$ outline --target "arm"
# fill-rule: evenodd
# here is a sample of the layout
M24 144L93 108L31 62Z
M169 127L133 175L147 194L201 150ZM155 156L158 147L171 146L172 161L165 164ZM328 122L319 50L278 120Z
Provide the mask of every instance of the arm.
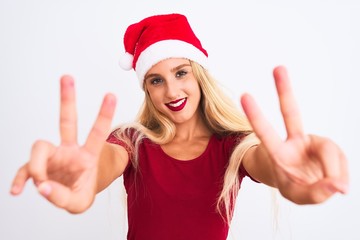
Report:
M262 145L261 144L252 147L246 152L243 158L242 162L244 167L250 176L256 180L267 185L272 187L276 187L276 181L274 175L272 174L273 170L273 168L272 163L270 159L267 155L266 151Z
M104 146L100 155L99 165L98 163L97 187L96 192L98 193L105 189L109 185L117 178L121 176L125 169L128 164L129 160L128 154L125 148L119 145L114 144L105 142Z
M346 157L338 145L329 139L320 136L304 134L300 116L290 85L285 68L279 67L274 70L274 77L279 98L280 106L286 129L287 135L286 139L282 140L265 118L251 96L246 94L242 97L241 102L245 112L256 134L260 140L261 144L248 150L243 159L243 165L250 175L256 179L270 186L278 188L281 194L288 199L299 204L319 203L326 200L337 192L346 193L348 186L348 174Z

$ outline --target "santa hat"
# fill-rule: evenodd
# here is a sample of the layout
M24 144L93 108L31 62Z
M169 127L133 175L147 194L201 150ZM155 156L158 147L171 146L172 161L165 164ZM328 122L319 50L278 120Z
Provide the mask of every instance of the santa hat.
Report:
M130 25L125 32L124 39L125 54L120 59L120 66L125 70L129 70L134 69L138 77L141 87L143 87L143 82L145 75L150 68L162 60L170 58L185 58L197 62L205 68L207 67L207 57L208 55L205 49L203 49L201 43L194 33L185 16L180 14L167 14L165 15L157 15L146 18L137 23Z

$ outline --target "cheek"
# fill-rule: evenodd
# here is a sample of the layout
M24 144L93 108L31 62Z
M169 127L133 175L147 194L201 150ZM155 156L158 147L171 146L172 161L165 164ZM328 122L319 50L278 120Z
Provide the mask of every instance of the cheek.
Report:
M197 96L200 97L201 95L200 87L197 82L192 83L188 88L189 90L190 88L191 93L193 96Z
M163 101L162 94L156 93L152 93L150 94L149 92L150 99L153 104L155 107L155 108L159 110L159 108L161 108L163 104Z

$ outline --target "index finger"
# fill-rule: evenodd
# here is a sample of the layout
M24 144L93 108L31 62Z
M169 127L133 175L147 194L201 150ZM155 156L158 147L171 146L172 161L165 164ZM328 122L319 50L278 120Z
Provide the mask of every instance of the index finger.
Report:
M111 94L107 94L104 98L103 102L96 120L89 134L84 146L90 153L97 155L101 150L109 132L116 105L116 100L115 96Z
M249 119L250 123L253 128L255 133L271 155L276 155L276 151L281 147L282 141L281 139L269 122L268 122L258 106L253 98L248 94L244 94L241 99L241 104L248 119Z

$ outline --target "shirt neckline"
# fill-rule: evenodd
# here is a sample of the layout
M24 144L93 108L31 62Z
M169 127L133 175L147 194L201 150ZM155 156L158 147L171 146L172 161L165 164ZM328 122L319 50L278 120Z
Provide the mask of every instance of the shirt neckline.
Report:
M212 141L214 141L215 137L215 134L212 134L210 137L210 138L204 151L198 156L192 159L184 160L178 159L173 157L169 155L162 149L161 145L157 144L156 144L160 151L162 155L176 162L180 163L184 163L184 164L193 162L203 158L204 155L209 151Z

